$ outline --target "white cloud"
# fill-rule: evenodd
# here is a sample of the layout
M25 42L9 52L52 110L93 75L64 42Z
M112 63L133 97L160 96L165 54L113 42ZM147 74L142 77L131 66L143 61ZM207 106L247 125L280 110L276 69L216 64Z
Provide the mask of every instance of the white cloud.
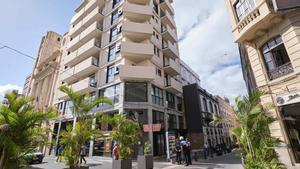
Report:
M11 91L14 90L19 90L17 91L22 92L22 87L16 85L6 84L8 85L4 85L0 86L0 99L3 98L6 93Z
M180 52L181 58L199 74L202 82L201 86L214 94L229 97L231 101L238 95L244 95L246 91L245 85L242 76L242 72L240 66L239 56L237 44L233 43L233 39L229 19L224 1L225 0L213 0L215 1L207 0L174 0L174 6L176 13L175 17L178 29L179 37L181 37L180 48Z

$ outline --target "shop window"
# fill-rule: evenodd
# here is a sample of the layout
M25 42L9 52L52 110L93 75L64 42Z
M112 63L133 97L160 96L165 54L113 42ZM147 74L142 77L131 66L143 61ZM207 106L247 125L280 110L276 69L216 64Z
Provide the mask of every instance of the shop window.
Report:
M147 84L145 83L134 83L129 82L125 83L125 101L128 102L146 102L148 101L147 96Z

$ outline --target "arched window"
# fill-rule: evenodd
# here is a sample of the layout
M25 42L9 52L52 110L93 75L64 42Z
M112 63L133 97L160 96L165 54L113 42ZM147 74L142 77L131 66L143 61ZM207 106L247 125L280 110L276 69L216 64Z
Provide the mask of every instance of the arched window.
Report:
M293 72L293 68L291 64L290 59L288 55L285 47L282 40L281 36L278 36L273 38L263 45L261 49L270 80L275 79L290 73Z

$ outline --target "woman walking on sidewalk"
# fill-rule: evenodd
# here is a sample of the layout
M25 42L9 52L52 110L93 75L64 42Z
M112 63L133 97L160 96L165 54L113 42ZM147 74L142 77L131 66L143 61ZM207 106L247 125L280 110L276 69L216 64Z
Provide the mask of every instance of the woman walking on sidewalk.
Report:
M80 164L82 164L82 159L85 163L86 165L86 158L85 160L86 152L86 147L84 145L81 147L80 156Z

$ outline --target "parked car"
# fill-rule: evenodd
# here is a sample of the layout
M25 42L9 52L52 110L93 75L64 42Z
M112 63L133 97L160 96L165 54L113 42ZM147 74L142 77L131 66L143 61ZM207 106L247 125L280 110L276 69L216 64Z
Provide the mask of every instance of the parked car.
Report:
M26 155L24 159L25 159L25 160L28 164L41 163L43 162L44 156L42 153L38 152L34 153L33 153Z

